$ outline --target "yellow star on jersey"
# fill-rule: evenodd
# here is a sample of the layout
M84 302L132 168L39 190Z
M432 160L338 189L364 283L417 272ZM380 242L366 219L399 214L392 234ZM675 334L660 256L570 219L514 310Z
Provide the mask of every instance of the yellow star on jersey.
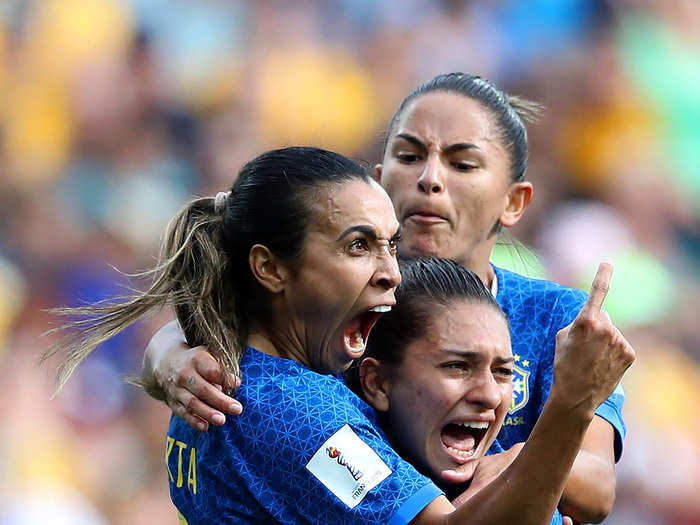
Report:
M514 354L514 361L516 362L520 361L520 357L519 354Z
M522 363L523 366L528 367L530 365L530 361L528 360L523 360Z

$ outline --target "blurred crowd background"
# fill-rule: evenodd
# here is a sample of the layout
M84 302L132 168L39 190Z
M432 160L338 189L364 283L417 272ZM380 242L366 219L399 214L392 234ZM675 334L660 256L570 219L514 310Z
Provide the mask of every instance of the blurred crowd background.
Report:
M383 129L405 94L437 73L460 71L480 74L510 93L537 100L548 108L541 123L530 127L531 159L528 177L535 184L536 198L512 236L524 244L517 251L507 239L494 253L496 263L585 289L599 259L609 254L616 260L616 273L606 307L638 351L638 359L624 381L628 435L618 473L617 503L606 524L700 524L700 517L700 331L700 3L696 0L382 0L253 1L213 0L0 0L0 524L175 524L177 515L169 500L163 457L169 410L122 380L139 369L144 343L169 312L120 335L90 358L58 398L51 399L56 363L38 367L37 360L53 339L41 334L57 323L45 309L115 295L134 282L123 275L150 267L167 220L190 195L211 195L228 187L242 163L271 146L317 144L372 163L379 162Z

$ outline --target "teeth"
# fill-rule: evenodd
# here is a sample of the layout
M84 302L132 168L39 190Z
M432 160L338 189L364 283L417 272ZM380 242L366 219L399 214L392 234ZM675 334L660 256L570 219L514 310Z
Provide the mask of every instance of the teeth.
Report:
M452 447L447 447L448 450L452 453L457 455L461 457L468 457L472 455L474 451L465 451L456 449Z
M390 311L391 310L391 306L387 305L379 305L369 310L370 312L374 312L385 313Z
M354 349L364 349L365 345L361 332L355 331L347 337L349 345Z
M464 427L478 429L486 429L490 426L488 422L466 422L462 423L456 423Z

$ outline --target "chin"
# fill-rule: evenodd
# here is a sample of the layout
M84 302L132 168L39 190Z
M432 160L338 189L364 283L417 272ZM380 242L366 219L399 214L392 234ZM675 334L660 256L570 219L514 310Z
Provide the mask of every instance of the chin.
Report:
M432 240L427 240L424 242L416 241L409 246L403 247L401 255L408 258L435 257L441 257L440 251Z

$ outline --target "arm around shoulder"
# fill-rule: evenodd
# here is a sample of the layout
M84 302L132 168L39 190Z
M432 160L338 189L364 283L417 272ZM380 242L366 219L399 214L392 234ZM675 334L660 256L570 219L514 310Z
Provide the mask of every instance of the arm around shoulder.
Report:
M141 380L147 393L156 399L163 401L165 400L165 392L163 391L156 378L156 372L163 358L168 352L173 351L171 347L175 344L181 347L185 347L185 339L177 321L173 320L160 328L150 339L145 349L142 363L141 376Z
M209 424L221 425L225 423L225 413L236 415L241 414L242 408L240 403L223 392L223 387L232 388L238 386L239 382L236 378L226 376L218 362L202 347L189 348L186 343L180 327L175 320L164 326L154 334L145 350L141 376L146 392L153 397L166 403L174 413L199 430L207 430Z

